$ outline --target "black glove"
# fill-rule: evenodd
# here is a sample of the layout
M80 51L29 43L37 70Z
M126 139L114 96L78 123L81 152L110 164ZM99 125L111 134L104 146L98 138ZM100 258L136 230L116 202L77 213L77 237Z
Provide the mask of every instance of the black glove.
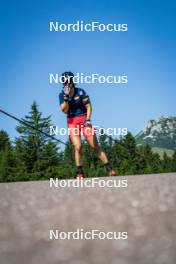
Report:
M87 127L92 127L92 123L91 123L90 119L86 119L84 122L84 126Z
M64 93L63 98L64 96L64 101L67 102L68 102L69 95L68 97L68 95Z

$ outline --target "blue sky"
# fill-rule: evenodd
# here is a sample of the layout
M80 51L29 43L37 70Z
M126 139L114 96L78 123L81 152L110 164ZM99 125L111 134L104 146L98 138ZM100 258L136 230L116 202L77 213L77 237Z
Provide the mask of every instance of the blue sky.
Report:
M143 128L148 120L163 115L175 115L176 88L175 90L176 76L175 72L176 66L176 6L175 1L129 0L124 1L120 0L96 1L89 0L65 1L61 0L15 1L1 1L0 16L1 21L0 26L1 39L0 44L0 72L1 84L0 107L5 110L21 118L29 112L30 106L35 99L40 109L45 116L52 115L52 122L62 127L66 127L66 116L58 109L58 95L61 89L61 85L49 85L49 73L61 73L66 70L88 74L94 73L105 74L128 74L128 85L96 84L84 84L79 86L85 89L91 98L93 109L92 121L97 125L108 127L126 127L135 135ZM75 23L82 20L85 22L98 21L102 23L128 23L128 32L49 32L49 21L56 21L66 23ZM0 128L6 130L13 139L17 134L15 130L17 123L4 116L0 115Z

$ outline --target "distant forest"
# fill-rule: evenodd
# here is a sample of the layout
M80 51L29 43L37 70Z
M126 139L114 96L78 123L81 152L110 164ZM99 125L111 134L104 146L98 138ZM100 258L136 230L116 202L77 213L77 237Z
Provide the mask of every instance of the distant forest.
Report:
M36 129L34 129L20 122L16 128L19 135L12 144L6 131L2 130L0 132L0 182L28 181L35 180L48 180L50 177L64 179L73 178L76 174L76 169L74 159L74 150L69 138L64 150L61 150L59 144L50 138L48 138L36 130L48 132L51 125L51 117L43 117L36 103L34 102L31 107L30 113L22 119ZM145 145L137 147L135 139L131 133L128 133L127 135L120 139L115 140L109 136L103 135L99 136L98 139L100 145L106 152L110 160L118 175L150 174L153 173L176 172L176 150L171 158L165 152L162 159L157 153L154 153L149 145ZM86 177L99 177L107 175L104 167L97 157L95 153L91 150L86 141L83 141L82 152Z

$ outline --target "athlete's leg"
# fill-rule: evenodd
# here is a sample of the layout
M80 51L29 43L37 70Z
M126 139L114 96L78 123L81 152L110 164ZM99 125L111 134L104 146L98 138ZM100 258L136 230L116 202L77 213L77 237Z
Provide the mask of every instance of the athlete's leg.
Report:
M109 176L115 176L116 174L108 160L108 159L104 151L99 147L98 142L96 136L97 135L91 135L87 137L86 138L87 142L88 142L92 149L94 149L97 154L99 158L103 163L104 164Z
M77 174L76 179L83 179L85 177L82 164L81 149L81 140L80 136L73 136L71 137L70 137L72 142L74 146L75 157L75 161L77 168Z
M74 135L76 136L69 137L71 138L71 142L72 142L74 146L75 160L76 166L82 166L82 162L81 151L81 140L80 136Z
M91 147L97 154L99 158L103 163L103 164L107 164L108 162L107 156L106 155L104 151L99 147L98 142L96 136L97 135L91 135L87 137L86 138L86 139L88 143Z

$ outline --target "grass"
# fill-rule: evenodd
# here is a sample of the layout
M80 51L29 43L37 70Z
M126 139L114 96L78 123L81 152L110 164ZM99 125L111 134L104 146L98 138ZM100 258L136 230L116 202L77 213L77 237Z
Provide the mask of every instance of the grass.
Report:
M166 153L169 157L173 157L172 156L174 152L174 150L163 148L154 147L152 148L153 152L154 152L159 154L162 159L163 157L164 152L166 152Z

